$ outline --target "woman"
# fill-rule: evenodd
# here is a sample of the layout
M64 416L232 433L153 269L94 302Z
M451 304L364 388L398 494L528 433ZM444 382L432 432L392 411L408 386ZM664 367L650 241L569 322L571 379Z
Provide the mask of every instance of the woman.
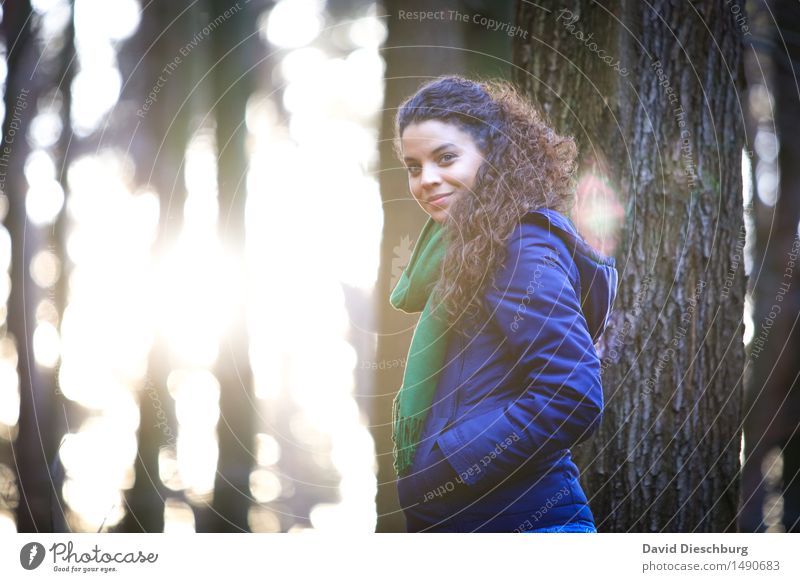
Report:
M393 406L393 434L399 497L409 531L515 532L542 531L597 531L569 449L595 431L602 415L603 401L599 361L594 346L606 324L616 290L617 276L613 259L599 256L579 235L566 215L573 201L576 148L573 140L555 134L537 110L505 82L475 82L454 75L429 81L401 105L396 116L395 150L407 169L411 193L429 217L415 245L410 262L391 295L392 306L409 313L422 312L412 339L402 385Z

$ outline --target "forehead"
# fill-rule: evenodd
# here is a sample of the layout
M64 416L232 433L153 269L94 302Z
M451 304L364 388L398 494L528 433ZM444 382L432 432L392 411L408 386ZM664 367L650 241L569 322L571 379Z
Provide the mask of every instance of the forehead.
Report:
M409 124L402 133L401 142L404 153L408 154L413 153L422 154L430 152L445 143L450 143L465 149L478 149L470 134L458 127L457 125L436 120L426 120L421 122Z

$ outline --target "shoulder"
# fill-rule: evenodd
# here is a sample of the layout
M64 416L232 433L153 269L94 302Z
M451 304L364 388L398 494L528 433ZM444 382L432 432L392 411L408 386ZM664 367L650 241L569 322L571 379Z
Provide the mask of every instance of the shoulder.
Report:
M513 269L521 274L535 268L537 263L547 264L557 268L567 275L572 283L576 283L578 275L573 255L575 248L575 241L578 234L570 219L555 210L544 208L526 213L511 232L507 242L507 255L504 267Z
M520 218L511 233L509 240L517 242L523 239L538 241L556 246L569 247L574 240L580 237L572 221L566 216L557 211L547 208L542 208L528 212Z

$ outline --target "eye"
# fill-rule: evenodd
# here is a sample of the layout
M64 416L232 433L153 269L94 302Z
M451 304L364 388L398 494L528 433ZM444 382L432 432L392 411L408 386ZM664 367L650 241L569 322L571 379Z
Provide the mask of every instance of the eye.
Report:
M443 154L440 158L440 162L450 163L448 162L450 162L457 157L455 154L449 153L445 153L447 154Z
M415 175L420 171L420 167L418 166L409 166L411 165L407 166L407 172L411 175Z

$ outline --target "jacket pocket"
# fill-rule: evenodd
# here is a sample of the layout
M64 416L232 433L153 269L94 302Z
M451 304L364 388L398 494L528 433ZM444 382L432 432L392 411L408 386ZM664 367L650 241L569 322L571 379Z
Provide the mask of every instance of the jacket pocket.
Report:
M406 474L398 479L397 485L398 491L398 498L402 508L425 502L425 498L428 491L424 473L429 470L431 451L442 428L446 422L445 418L431 417L427 420L431 423L429 430L424 430L420 441L417 445L417 449L411 466Z

